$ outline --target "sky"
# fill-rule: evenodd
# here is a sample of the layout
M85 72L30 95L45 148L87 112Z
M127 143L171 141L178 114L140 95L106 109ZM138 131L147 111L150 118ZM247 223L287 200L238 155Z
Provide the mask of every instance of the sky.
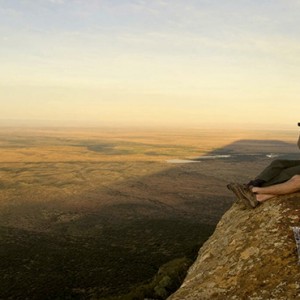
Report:
M92 125L185 126L230 126L294 128L300 119L300 0L102 0L0 0L0 120L14 123L25 122L40 124Z

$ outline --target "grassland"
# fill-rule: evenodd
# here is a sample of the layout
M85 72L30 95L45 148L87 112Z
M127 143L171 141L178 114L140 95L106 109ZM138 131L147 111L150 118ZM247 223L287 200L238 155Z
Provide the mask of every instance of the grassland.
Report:
M195 130L185 131L94 129L34 129L0 128L0 299L118 299L133 299L134 293L141 296L141 289L157 288L157 280L162 283L168 275L158 280L161 266L168 263L174 269L180 262L185 270L196 254L197 250L212 232L217 221L234 200L225 187L228 181L247 181L271 161L264 154L280 152L281 156L297 152L292 142L295 138L294 133L246 132L219 132ZM221 153L236 153L241 156L217 160L205 160L189 164L167 164L168 159L187 159ZM162 299L166 289L162 289L160 294L151 294ZM278 134L283 142L272 141ZM253 161L252 153L258 154Z

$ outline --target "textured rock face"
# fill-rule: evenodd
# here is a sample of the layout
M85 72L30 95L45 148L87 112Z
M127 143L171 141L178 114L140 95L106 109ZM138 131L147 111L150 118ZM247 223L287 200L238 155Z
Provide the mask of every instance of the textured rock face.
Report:
M245 209L242 203L235 203L223 216L214 233L201 249L197 259L190 269L184 282L178 291L168 298L171 300L238 299L256 299L274 299L279 300L300 299L300 271L293 232L291 226L300 226L300 192L289 195L275 198L264 203L255 209Z

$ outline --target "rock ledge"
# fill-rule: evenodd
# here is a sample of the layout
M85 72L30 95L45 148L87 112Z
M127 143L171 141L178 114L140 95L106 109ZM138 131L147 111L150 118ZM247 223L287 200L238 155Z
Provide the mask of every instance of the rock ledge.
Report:
M214 233L200 250L197 259L190 269L181 288L167 299L172 300L238 299L251 299L255 300L266 299L284 300L289 299L300 299L300 270L293 233L291 226L300 226L300 192L267 201L255 209L245 209L242 203L236 203L226 212L218 224Z

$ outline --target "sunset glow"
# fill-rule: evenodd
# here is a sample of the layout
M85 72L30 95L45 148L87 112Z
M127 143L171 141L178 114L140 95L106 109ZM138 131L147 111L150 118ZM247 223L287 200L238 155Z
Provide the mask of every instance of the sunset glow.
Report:
M300 35L300 2L296 0L252 1L190 0L186 1L100 0L14 0L8 1L0 0L0 99L1 103L0 118L4 123L15 124L24 123L55 125L141 125L192 126L215 125L220 127L228 125L294 128L299 119Z

